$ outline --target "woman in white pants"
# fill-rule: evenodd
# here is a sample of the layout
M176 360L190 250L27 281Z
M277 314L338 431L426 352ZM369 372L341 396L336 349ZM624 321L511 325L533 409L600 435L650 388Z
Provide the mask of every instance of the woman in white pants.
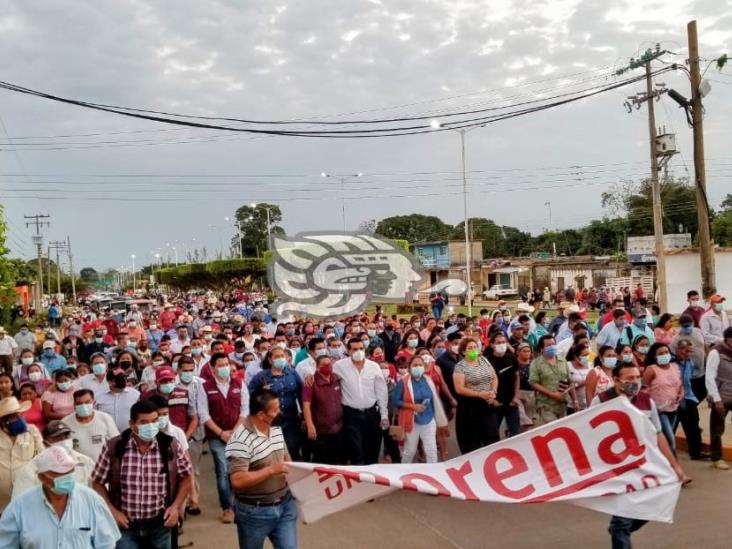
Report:
M422 441L427 463L437 463L437 451L436 432L438 427L446 427L448 423L439 395L432 381L428 376L424 375L425 367L424 360L416 354L410 360L408 373L399 380L392 396L392 402L398 410L398 424L404 428L406 436L402 457L402 463L411 463L416 453L419 441Z

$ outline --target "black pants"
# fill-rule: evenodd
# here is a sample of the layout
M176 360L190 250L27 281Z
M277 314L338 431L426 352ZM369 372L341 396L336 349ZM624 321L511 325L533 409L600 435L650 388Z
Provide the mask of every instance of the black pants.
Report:
M385 430L382 430L383 443L384 449L384 454L389 456L391 460L391 463L401 463L401 455L398 442L389 434L389 429ZM390 424L393 424L393 414L391 414L389 418L390 420Z
M509 438L520 433L520 418L518 406L512 406L509 404L502 404L500 407L496 408L496 422L499 429L503 419L505 419Z
M706 399L708 392L706 388L705 381L705 377L703 376L698 378L692 378L691 380L692 390L698 401L702 402Z
M724 415L717 413L715 408L712 409L710 415L710 436L711 442L710 446L711 460L714 461L722 460L722 437L725 431L725 421L728 413L732 411L732 403L725 403L724 407L725 411Z
M631 549L631 535L645 525L648 521L617 516L612 516L608 530L611 536L611 545L612 549Z
M332 434L318 434L315 440L309 440L309 447L312 454L313 462L332 465L340 465L344 464L342 435L340 432Z
M357 410L344 405L343 428L343 435L349 461L351 465L368 465L377 463L381 445L382 433L380 427L380 415L375 405L367 410Z
M477 398L463 397L458 400L456 419L456 433L459 450L464 454L498 441L499 436L496 409L484 400Z
M292 421L286 422L282 425L283 437L284 437L288 452L293 461L301 461L301 455L300 451L303 435L301 425L298 418Z
M677 411L677 420L674 432L679 423L682 427L687 441L687 448L690 459L699 459L702 449L702 433L699 424L698 403L684 398Z

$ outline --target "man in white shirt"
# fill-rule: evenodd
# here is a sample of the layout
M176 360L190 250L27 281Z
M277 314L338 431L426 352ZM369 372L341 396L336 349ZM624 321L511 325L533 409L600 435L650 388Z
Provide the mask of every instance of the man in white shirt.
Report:
M597 335L597 346L598 348L605 345L615 348L623 335L625 326L625 321L626 313L624 309L615 309L613 312L613 321L605 324Z
M702 315L699 325L704 337L705 343L710 346L722 342L724 330L730 326L729 319L725 309L726 297L716 294L710 297L710 309Z
M104 412L94 410L94 396L92 391L88 389L78 389L74 394L75 413L66 417L63 421L71 430L74 443L74 449L90 458L96 462L104 446L110 439L120 434L112 417Z
M106 378L107 368L107 361L104 353L99 352L94 354L90 358L90 365L91 373L83 376L78 380L77 385L81 388L92 390L95 396L109 391L109 384Z
M348 341L349 356L336 362L333 369L335 374L341 379L342 402L344 414L343 419L343 432L351 465L367 465L377 463L382 439L381 430L389 428L388 411L388 392L386 382L378 364L365 358L364 344L360 338L354 337Z
M95 395L96 405L96 409L106 413L112 417L118 430L123 431L129 427L130 415L130 410L133 404L139 400L141 394L136 389L127 386L127 377L124 369L117 367L108 372L107 378L109 385L109 390L101 394Z
M30 331L27 325L23 324L20 328L20 330L14 337L15 342L17 343L16 354L17 356L23 349L28 349L34 351L36 346L36 338L34 333Z
M298 363L295 369L297 373L303 381L310 375L314 375L316 370L315 363L315 359L319 356L328 355L328 350L324 339L315 337L308 342L308 357Z
M725 423L727 414L732 411L732 327L727 327L723 333L723 340L716 344L707 357L705 377L705 383L708 394L708 398L712 401L713 405L710 415L710 449L712 464L716 469L729 470L730 466L723 459L722 437L725 431Z
M4 327L0 325L0 368L11 375L14 361L14 356L18 345L16 341L7 334Z

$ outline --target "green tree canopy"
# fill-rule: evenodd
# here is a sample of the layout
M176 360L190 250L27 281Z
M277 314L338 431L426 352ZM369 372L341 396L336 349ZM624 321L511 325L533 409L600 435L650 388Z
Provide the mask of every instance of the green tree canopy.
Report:
M80 270L80 275L81 279L87 282L94 282L98 281L99 277L97 271L93 268L89 267L85 267Z
M376 234L393 240L396 239L406 240L411 243L429 241L447 240L452 233L453 227L445 223L436 216L428 216L421 214L410 214L408 215L394 216L383 219L376 226Z
M282 214L279 206L266 203L259 203L254 206L250 205L245 205L238 208L235 213L235 218L239 223L241 235L241 245L243 257L259 257L267 248L267 209L269 211L270 235L285 235L284 229L279 225L282 220ZM238 256L239 250L238 234L235 234L231 243L233 254Z

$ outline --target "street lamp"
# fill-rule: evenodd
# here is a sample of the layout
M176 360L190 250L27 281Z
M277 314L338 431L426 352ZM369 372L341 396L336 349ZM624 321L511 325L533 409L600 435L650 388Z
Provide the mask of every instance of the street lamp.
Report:
M471 300L472 290L470 269L471 267L471 254L468 224L467 180L466 173L466 163L465 134L473 130L484 126L485 125L469 128L452 128L442 125L439 120L433 119L430 123L430 127L436 130L441 129L456 131L460 134L463 192L464 214L465 257L466 281L468 292L466 301L468 309L468 317L472 316L472 305Z
M342 215L343 231L346 232L346 224L345 201L346 200L345 193L345 178L358 178L363 176L364 174L361 172L354 174L330 174L325 172L321 172L321 177L326 178L339 178L341 185L341 197Z
M266 223L267 245L267 249L270 249L271 232L270 215L270 208L262 205L262 206L266 211L267 216L266 219ZM250 204L251 208L256 209L258 204L254 202Z
M135 254L131 254L132 265L132 269L133 285L133 294L136 290L136 277L135 258L136 258Z

